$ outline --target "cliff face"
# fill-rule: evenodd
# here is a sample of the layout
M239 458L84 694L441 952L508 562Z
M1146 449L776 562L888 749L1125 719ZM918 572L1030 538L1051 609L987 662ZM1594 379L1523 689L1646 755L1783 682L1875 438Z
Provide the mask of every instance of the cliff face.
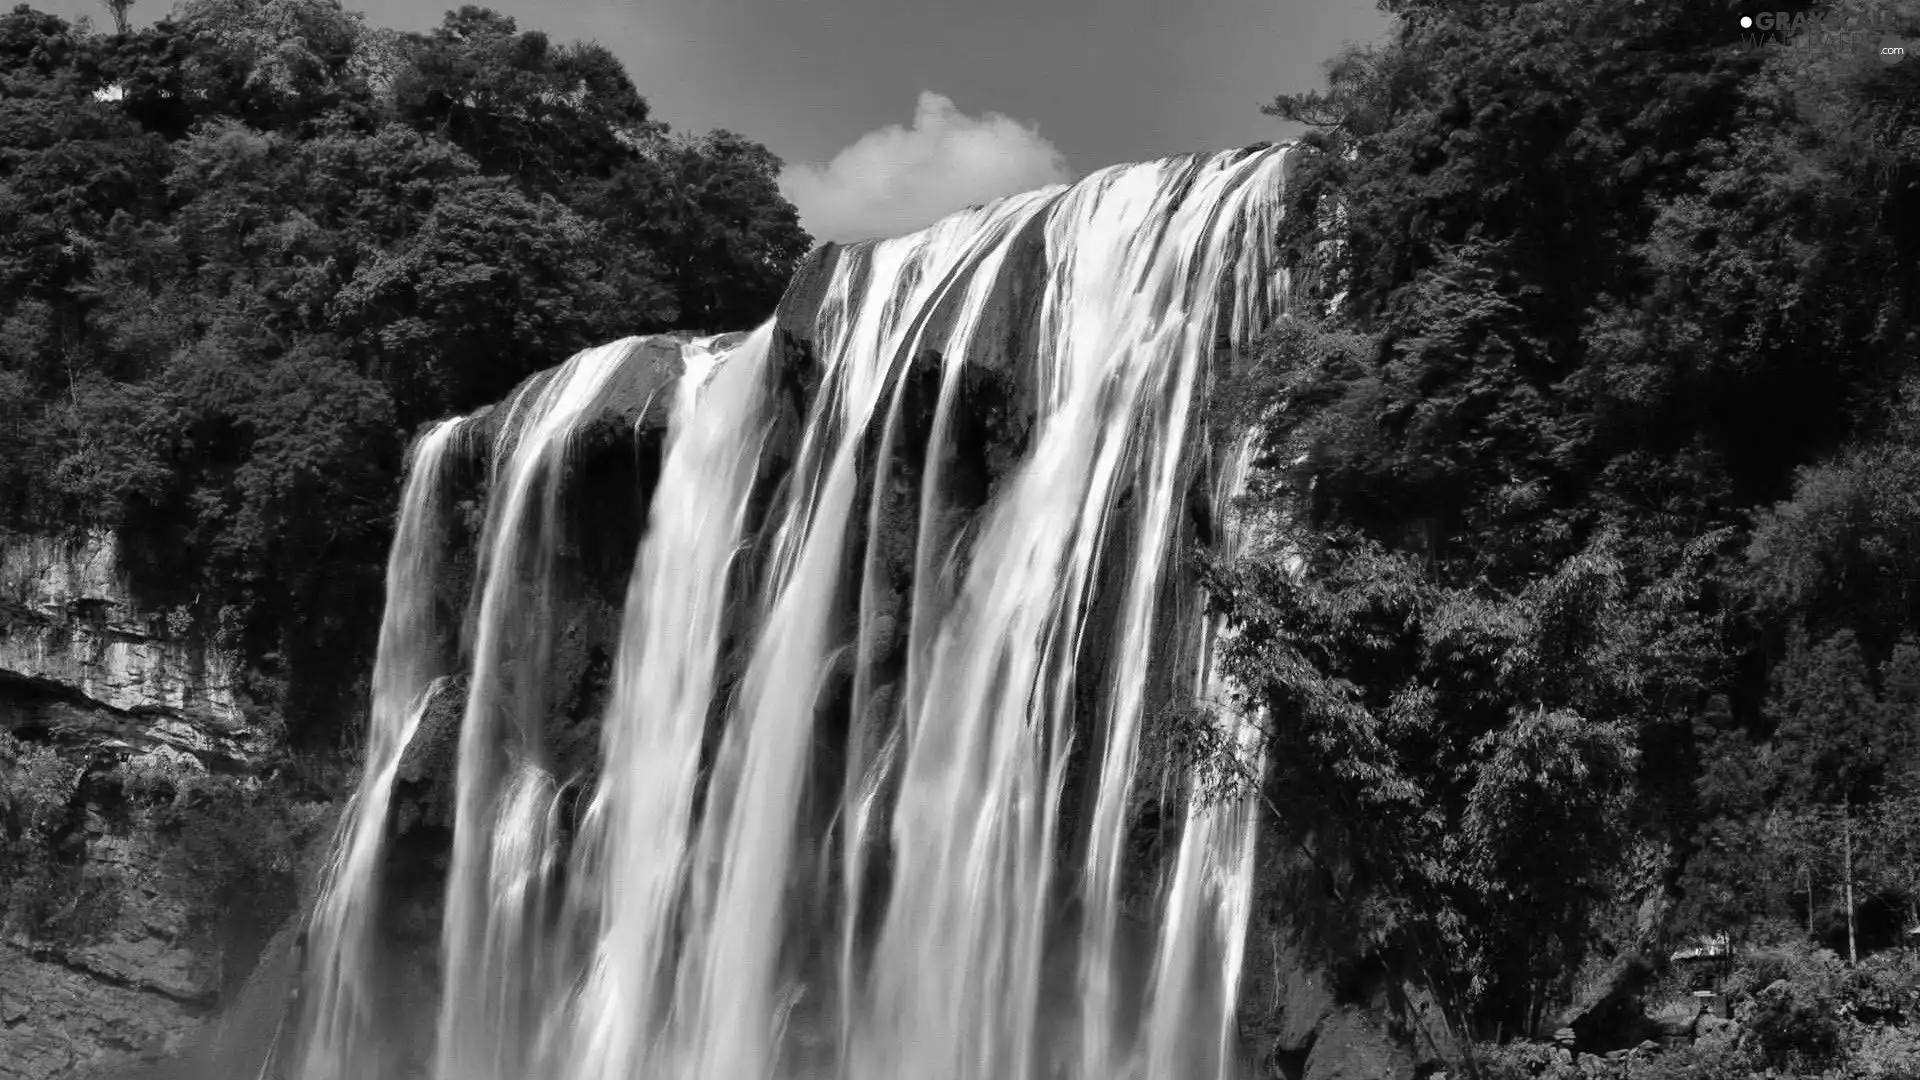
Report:
M276 734L247 720L234 692L234 663L200 638L173 632L159 613L141 611L128 592L111 534L62 538L0 532L0 1080L32 1080L172 1053L186 1043L248 969L273 922L283 919L291 900L293 836L283 798L261 784L261 772L277 746ZM234 903L243 889L253 891L252 904ZM323 813L316 807L305 814L316 826Z
M120 562L116 538L110 531L96 530L79 537L52 537L0 532L0 671L61 684L108 708L151 715L153 729L171 738L204 743L202 749L232 754L242 749L233 739L245 731L234 688L236 664L199 637L175 631L165 614L140 610L133 601Z

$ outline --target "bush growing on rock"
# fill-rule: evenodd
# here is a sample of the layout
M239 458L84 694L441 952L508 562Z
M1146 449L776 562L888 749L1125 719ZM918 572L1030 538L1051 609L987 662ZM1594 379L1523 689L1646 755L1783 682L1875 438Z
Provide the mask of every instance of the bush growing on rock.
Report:
M1825 1066L1836 1058L1842 1046L1841 1005L1830 986L1804 984L1782 979L1764 988L1744 1012L1742 1018L1751 1032L1763 1061L1779 1069L1804 1069Z
M8 859L19 858L34 849L50 843L66 824L81 772L79 766L67 761L46 745L24 741L0 731L0 831L4 831L6 846L0 849Z
M1913 950L1895 950L1870 956L1845 974L1843 988L1857 1020L1871 1025L1898 1025L1920 1023L1920 953Z
M1692 1030L1693 1043L1660 1049L1649 1045L1603 1054L1575 1054L1556 1045L1531 1040L1475 1049L1483 1080L1814 1080L1918 1080L1920 1073L1920 985L1920 951L1904 950L1874 954L1851 968L1830 951L1792 939L1747 953L1720 985L1733 1004L1732 1020L1703 1015ZM1696 1007L1684 980L1668 978L1644 1002L1649 1013L1674 1014Z
M1508 1044L1483 1046L1477 1049L1476 1056L1483 1080L1562 1080L1580 1075L1569 1052L1554 1045L1527 1041L1518 1041Z
M293 801L283 788L249 777L214 774L162 759L140 759L117 766L108 776L128 799L134 822L173 839L171 868L179 886L204 889L210 882L226 882L254 893L269 883L284 883L290 888L312 839L324 825L325 805Z
M1850 1049L1846 1069L1848 1080L1906 1080L1920 1075L1920 1030L1908 1027L1875 1026L1862 1031Z
M1747 1051L1725 1044L1688 1046L1664 1053L1632 1058L1627 1062L1621 1075L1624 1080L1746 1080L1755 1074L1757 1064Z
M81 944L93 939L112 921L117 907L111 885L88 873L79 846L70 841L83 769L47 744L27 742L0 731L0 932L63 944Z

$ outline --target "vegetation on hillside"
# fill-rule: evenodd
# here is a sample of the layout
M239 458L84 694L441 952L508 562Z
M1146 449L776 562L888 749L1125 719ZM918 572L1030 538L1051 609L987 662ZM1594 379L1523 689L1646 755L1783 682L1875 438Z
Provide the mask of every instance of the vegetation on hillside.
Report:
M1268 111L1311 126L1288 200L1296 318L1221 398L1227 416L1269 420L1253 505L1276 516L1270 544L1211 573L1220 603L1242 627L1226 663L1271 714L1269 789L1288 835L1323 858L1321 894L1341 899L1318 941L1347 967L1394 971L1425 986L1477 1037L1549 1030L1581 975L1704 933L1812 936L1845 957L1893 944L1920 909L1920 336L1920 61L1884 65L1867 38L1742 41L1735 3L1599 5L1571 0L1382 0L1396 19L1390 41L1339 56L1323 91L1278 97ZM1856 13L1920 37L1920 5L1903 0Z
M636 332L738 328L766 317L809 241L777 187L778 162L765 148L725 131L689 138L658 122L614 56L598 44L561 45L492 11L463 6L426 35L381 31L332 0L183 0L170 17L139 31L100 34L22 5L0 16L0 517L44 530L99 526L118 530L143 600L170 620L244 652L263 679L255 694L305 746L328 746L355 729L380 608L381 578L405 445L423 421L491 403L531 372L588 345Z

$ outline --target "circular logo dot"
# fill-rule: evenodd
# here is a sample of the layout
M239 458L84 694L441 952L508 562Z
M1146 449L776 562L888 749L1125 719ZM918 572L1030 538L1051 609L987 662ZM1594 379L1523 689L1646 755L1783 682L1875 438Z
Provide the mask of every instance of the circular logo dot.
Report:
M1891 35L1882 37L1878 45L1879 58L1883 65L1890 66L1900 63L1905 59L1911 48L1909 44Z
M1753 24L1753 19L1749 16L1742 16L1740 19L1740 24L1742 28L1751 28Z

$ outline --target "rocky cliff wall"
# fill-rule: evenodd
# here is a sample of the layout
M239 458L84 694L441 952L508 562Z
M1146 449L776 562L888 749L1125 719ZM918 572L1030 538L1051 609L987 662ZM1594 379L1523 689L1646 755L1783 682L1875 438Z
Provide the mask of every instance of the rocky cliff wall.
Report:
M327 809L316 802L297 812L269 774L279 744L276 733L248 720L235 694L235 664L205 641L177 631L161 613L143 611L130 595L110 532L60 538L0 531L0 1080L42 1080L171 1054L189 1042L251 967L263 940L292 907L297 847L322 824Z
M144 710L185 737L197 730L237 732L243 724L234 688L236 666L227 655L171 624L166 614L141 610L133 601L113 532L95 529L79 536L57 537L0 531L0 670L60 683L108 707L125 711Z

